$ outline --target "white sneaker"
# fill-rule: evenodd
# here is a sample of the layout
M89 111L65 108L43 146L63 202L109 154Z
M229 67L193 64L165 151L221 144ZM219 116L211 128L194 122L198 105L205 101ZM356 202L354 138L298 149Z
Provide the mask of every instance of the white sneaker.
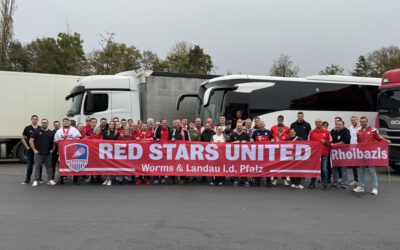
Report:
M357 186L354 190L353 188L353 192L359 193L364 192L364 188L363 188L359 186Z
M298 189L303 190L304 188L304 186L300 184L300 185L297 186Z
M101 184L105 186L106 184L107 186L108 179L107 179Z
M166 180L164 178L162 179L161 180L161 184L166 184Z
M272 185L276 186L277 184L277 180L275 178L272 182Z
M112 181L109 179L107 182L107 186L111 186L112 185Z
M283 182L285 186L289 186L289 182L286 180L283 181Z
M378 195L378 189L377 188L373 188L371 192L372 195Z
M38 181L33 181L32 187L37 187L39 185Z
M51 180L47 182L47 185L55 186L56 184L57 183L53 180Z
M296 188L296 185L293 184L292 183L290 187L293 189Z
M357 186L358 184L358 182L357 181L353 181L348 185L353 186Z
M153 184L155 185L159 184L159 180L157 179L155 179Z

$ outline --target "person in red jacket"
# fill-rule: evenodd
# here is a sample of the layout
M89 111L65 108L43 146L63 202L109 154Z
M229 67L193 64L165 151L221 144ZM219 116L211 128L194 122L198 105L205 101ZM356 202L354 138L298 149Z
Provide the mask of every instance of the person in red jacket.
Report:
M140 133L139 132L136 136L137 140L146 140L144 141L154 140L154 134L152 130L148 130L148 126L147 123L142 123ZM143 179L147 180L146 181L146 185L151 185L151 183L150 176L145 176L143 177L141 176L136 180L135 185L140 185L143 183Z
M360 120L361 127L357 128L357 143L369 143L380 142L384 141L390 144L390 141L383 138L375 128L368 126L368 121L367 117L361 117ZM359 166L358 171L359 185L352 191L357 192L364 192L365 184L365 171L367 167L363 166ZM376 172L375 167L371 166L370 165L369 170L371 177L372 184L372 188L371 195L378 195L378 181Z
M96 127L94 130L94 132L86 139L103 139L103 136L102 131L100 127Z
M280 125L284 126L283 127L283 130L285 134L289 135L289 127L284 125L284 117L283 115L279 115L277 119L277 124L271 127L271 131L273 135L274 134L278 132L279 126ZM289 137L288 135L287 139Z
M102 131L100 127L96 127L95 129L94 127L94 132L88 137L85 139L95 140L99 140L103 139L103 136ZM101 176L99 175L95 176L93 175L89 177L91 185L92 184L102 183L101 182Z
M322 120L318 118L318 119L315 120L315 124L316 128L311 131L309 135L309 141L321 142L323 145L321 157L321 177L323 185L323 188L326 189L328 184L328 171L327 169L328 165L328 161L329 149L331 142L331 136L328 130L324 129L322 125ZM316 178L312 178L310 184L309 183L309 188L314 189L315 187Z
M278 124L278 128L276 132L272 134L275 142L285 141L289 138L289 134L288 131L285 130L285 126L282 124Z

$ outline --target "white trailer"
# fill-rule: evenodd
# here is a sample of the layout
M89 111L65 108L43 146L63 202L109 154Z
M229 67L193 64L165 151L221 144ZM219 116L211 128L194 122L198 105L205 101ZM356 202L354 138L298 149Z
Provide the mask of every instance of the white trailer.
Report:
M15 72L0 71L0 143L0 159L18 158L21 160L25 160L24 152L24 148L21 144L21 138L24 127L30 124L30 119L33 114L39 115L39 119L46 118L51 122L61 119L66 116L66 112L71 104L65 100L65 97L77 83L80 77L76 76Z

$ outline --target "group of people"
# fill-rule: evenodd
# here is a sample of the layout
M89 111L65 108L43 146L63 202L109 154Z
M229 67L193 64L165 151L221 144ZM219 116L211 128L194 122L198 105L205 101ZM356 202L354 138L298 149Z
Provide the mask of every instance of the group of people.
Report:
M96 118L86 117L86 124L81 124L64 117L62 124L58 121L53 121L53 131L49 127L49 120L41 119L39 127L39 119L37 115L31 116L31 124L24 129L22 136L22 142L27 151L27 168L25 181L21 184L28 184L33 181L32 186L37 186L43 182L42 175L42 164L46 167L48 185L57 185L54 178L58 161L58 141L68 139L127 140L180 141L224 142L237 143L295 141L317 141L323 143L323 149L321 157L321 182L324 190L329 187L347 189L351 186L355 186L353 192L365 192L365 173L368 168L372 182L372 194L378 195L378 182L375 167L352 167L353 180L350 184L346 167L337 167L331 168L329 158L330 144L345 144L368 143L376 141L388 141L379 135L378 131L374 128L369 126L367 117L351 117L351 125L347 127L341 117L335 117L335 127L328 132L328 122L316 119L314 129L304 120L304 112L298 112L296 121L289 126L284 125L284 118L281 114L277 118L277 124L267 129L264 122L258 117L241 119L242 113L239 109L234 119L226 120L225 116L220 116L217 126L211 117L204 122L199 117L189 123L188 119L181 119L173 120L170 127L166 118L156 122L151 117L146 121L114 118L110 121L103 117L98 123ZM149 176L116 176L113 181L112 176L73 176L73 183L78 184L82 181L111 186L114 181L121 185L125 182L143 185L175 183L175 177ZM261 178L227 178L219 176L210 178L209 185L224 185L231 180L234 186L240 186L261 185ZM304 189L302 178L288 176L282 179L284 185L297 189ZM206 182L207 178L203 177L199 180L194 177L178 177L180 184L199 181ZM267 177L265 181L268 187L277 185L278 179ZM317 178L312 178L309 183L308 188L315 189ZM64 178L59 177L59 184L64 184Z

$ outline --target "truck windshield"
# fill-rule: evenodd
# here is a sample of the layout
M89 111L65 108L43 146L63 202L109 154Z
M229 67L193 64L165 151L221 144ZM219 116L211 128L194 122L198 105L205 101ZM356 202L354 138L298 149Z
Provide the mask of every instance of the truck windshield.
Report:
M72 102L70 110L67 112L67 116L71 117L75 115L80 114L80 110L83 98L83 93L81 94L79 94L72 98Z
M388 90L381 94L380 97L378 109L379 114L380 113L400 113L400 90Z

